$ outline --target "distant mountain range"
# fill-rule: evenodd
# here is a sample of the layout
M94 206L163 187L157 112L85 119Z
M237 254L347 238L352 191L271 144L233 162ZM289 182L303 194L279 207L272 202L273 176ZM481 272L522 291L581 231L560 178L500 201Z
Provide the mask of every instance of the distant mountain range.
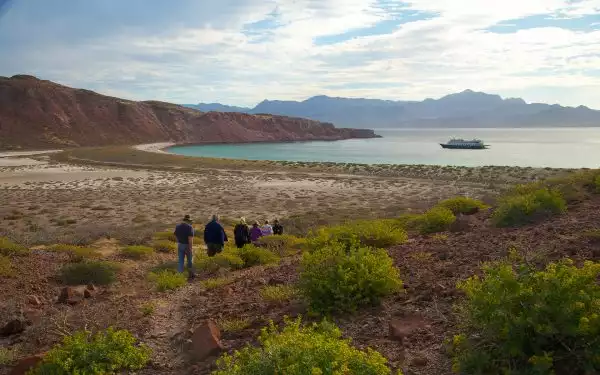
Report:
M253 108L238 107L214 103L189 104L185 106L203 111L238 112L253 114L268 114L298 117L333 123L337 126L376 128L399 128L418 127L429 128L452 127L593 127L600 126L600 111L583 106L575 107L568 107L538 103L529 104L519 98L504 99L500 96L468 90L459 93L447 95L439 99L427 99L423 101L396 101L372 99L315 96L301 102L295 101L264 100Z

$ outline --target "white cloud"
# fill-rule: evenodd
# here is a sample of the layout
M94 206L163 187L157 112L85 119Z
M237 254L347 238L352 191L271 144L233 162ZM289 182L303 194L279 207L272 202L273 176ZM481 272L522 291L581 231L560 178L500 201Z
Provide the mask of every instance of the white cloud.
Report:
M263 99L302 99L312 95L361 96L394 99L420 99L439 96L467 88L497 92L506 96L524 95L531 101L552 100L572 105L585 104L600 109L600 96L576 94L600 91L600 31L578 31L549 26L527 29L511 33L492 33L488 28L504 21L519 25L518 19L538 15L568 18L600 14L600 0L584 0L577 2L565 0L409 0L405 2L366 0L224 0L205 2L196 19L190 17L185 21L162 22L155 28L119 28L118 34L107 31L70 43L36 44L32 41L15 49L12 62L0 61L0 74L14 74L23 70L68 84L137 99L155 99L179 102L220 101L229 104L252 105ZM392 19L402 10L426 12L432 17L402 24L391 33L360 37L328 45L315 45L314 38L342 34L347 31L376 26L379 22Z

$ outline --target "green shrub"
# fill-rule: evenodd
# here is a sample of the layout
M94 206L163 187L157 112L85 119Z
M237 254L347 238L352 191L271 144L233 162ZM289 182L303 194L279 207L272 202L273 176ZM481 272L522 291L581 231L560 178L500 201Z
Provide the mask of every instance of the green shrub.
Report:
M226 248L223 252L218 254L213 257L203 256L194 257L194 267L198 270L207 273L215 273L221 269L230 270L236 270L244 267L244 261L241 257L237 249L230 249Z
M465 214L475 213L480 210L488 208L484 203L478 200L466 197L456 197L450 199L444 200L438 203L437 206L446 208L452 211L456 215L460 213Z
M157 241L153 241L152 246L156 251L166 253L176 253L177 251L177 244L168 240L155 240Z
M600 193L600 175L597 175L594 179L593 188L594 186L594 192L596 193Z
M150 302L143 304L140 308L140 310L143 316L149 316L153 314L155 310L155 304L151 302Z
M514 266L508 262L486 265L482 278L475 276L459 284L459 288L466 293L466 298L459 306L462 333L454 337L454 367L459 374L499 374L522 375L547 374L591 374L600 372L600 296L600 287L597 282L600 271L600 264L587 262L580 268L575 267L569 259L561 262L549 264L544 270L539 271L523 265Z
M71 262L81 262L87 259L99 258L101 255L98 251L92 248L66 244L54 244L56 245L48 246L47 250L54 252L67 254Z
M15 276L15 272L13 268L12 263L10 258L6 256L0 255L0 277L11 277Z
M21 245L15 243L9 239L5 237L0 237L0 255L13 256L23 256L29 254L29 249Z
M362 221L355 221L340 225L319 228L309 239L309 246L314 249L319 248L331 243L340 243L349 248L359 245L382 248L387 247L405 242L408 238L406 232L392 220L366 220Z
M123 370L138 370L143 368L150 359L151 350L146 345L138 345L132 334L124 330L116 331L110 328L103 332L99 332L93 335L88 332L79 332L64 338L63 343L55 347L48 352L39 366L29 373L33 375L50 374L54 375L85 374L114 374L119 373Z
M418 216L412 224L421 234L429 234L442 232L448 230L454 222L456 218L450 209L443 207L434 207L423 214Z
M293 321L286 319L285 326L280 330L271 322L269 327L263 329L259 338L261 347L248 346L233 353L233 355L225 354L217 361L217 369L212 375L257 375L268 374L309 375L313 374L326 375L349 374L372 375L390 375L391 371L386 364L386 359L379 353L369 348L365 351L361 351L351 346L350 340L342 339L341 331L331 323L314 324L309 326L302 326L300 319Z
M288 301L294 298L298 295L298 290L296 287L289 285L274 285L272 286L265 286L260 290L260 294L263 299L268 302L283 302Z
M79 285L86 284L107 285L113 283L116 279L116 274L119 269L119 265L111 262L95 261L69 264L62 267L61 272L61 278L64 283L68 285Z
M177 239L174 233L175 232L170 232L167 231L163 232L158 232L153 235L153 239L158 240L166 240L175 243L177 242Z
M278 262L279 258L276 254L272 252L267 249L260 248L250 244L245 246L241 249L239 249L239 254L244 263L244 267L250 267L258 265L274 264Z
M260 244L280 256L284 256L296 253L301 250L304 246L306 242L305 238L301 238L291 235L274 235L272 236L265 236L260 239Z
M249 327L250 323L249 319L245 318L239 319L233 318L235 319L223 319L218 321L218 325L220 329L224 332L238 332L243 330Z
M9 366L13 364L13 363L17 358L17 354L18 350L13 348L1 347L0 348L0 366Z
M563 213L566 209L566 202L559 191L543 188L519 195L513 195L503 198L493 215L493 220L496 225L500 227L517 226L533 222L537 219L552 215Z
M152 256L154 252L153 248L145 246L139 245L134 245L125 247L121 251L121 255L127 258L138 260L142 259L146 259Z
M352 312L364 305L372 305L378 303L381 298L398 291L402 286L398 271L394 266L392 260L384 250L367 248L355 248L347 249L344 244L331 244L326 247L305 253L301 262L300 289L314 311L320 313Z
M166 269L161 271L152 272L149 274L149 278L155 285L157 291L162 292L169 290L173 290L183 286L187 284L187 278L185 274L170 270Z

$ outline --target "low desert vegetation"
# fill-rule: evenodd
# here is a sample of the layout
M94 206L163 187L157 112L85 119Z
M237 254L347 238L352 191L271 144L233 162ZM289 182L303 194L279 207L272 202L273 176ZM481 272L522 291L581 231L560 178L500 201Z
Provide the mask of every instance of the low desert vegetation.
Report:
M13 363L16 359L18 354L16 349L3 347L1 348L0 349L0 366L9 366L13 364Z
M108 285L116 281L117 273L121 267L117 264L112 262L100 261L86 261L88 262L74 263L63 266L60 272L60 277L63 283L70 285L82 285L87 284L104 285Z
M445 207L438 206L431 209L420 215L415 216L411 221L407 222L407 226L416 229L421 234L432 234L447 231L456 220L455 216L451 210Z
M199 271L210 274L219 272L221 270L230 271L244 268L244 261L237 250L231 247L228 247L222 252L213 257L209 257L205 254L194 257L194 268Z
M177 244L174 242L167 240L157 240L152 242L152 245L153 249L159 252L166 253L176 253L177 251Z
M272 285L270 286L266 286L261 289L260 292L261 297L267 302L276 303L286 302L291 300L297 297L299 293L297 287L290 285Z
M168 269L163 269L163 270L151 272L148 277L150 281L154 283L156 290L160 292L166 292L164 291L174 290L183 286L187 284L187 278L185 274L181 273Z
M496 225L500 227L507 227L524 225L549 216L560 214L565 212L567 208L567 203L559 190L553 189L543 188L531 191L523 188L523 190L515 192L501 199L493 215L493 220Z
M234 318L232 319L223 319L218 321L217 324L223 332L228 332L233 333L242 331L250 326L250 320L246 318Z
M600 271L600 264L588 262L577 268L570 259L556 263L552 263L542 270L538 270L528 265L506 261L488 265L484 268L482 277L475 276L459 284L459 288L466 294L466 298L458 307L462 332L454 337L454 370L461 374L501 374L522 375L545 374L591 374L600 372L600 342L598 338L600 331L600 287L597 282Z
M155 303L151 302L146 302L148 303L144 303L140 308L140 312L141 312L143 316L151 316L155 311L156 307Z
M264 237L260 239L260 244L271 251L281 256L285 256L294 254L302 250L307 241L303 238L301 238L293 235L289 235L285 235L271 236Z
M221 287L230 284L234 281L232 278L226 277L223 277L219 278L211 278L204 280L201 282L203 286L207 289L213 289Z
M399 291L403 286L399 273L392 260L385 250L365 247L353 247L349 248L343 243L332 243L319 249L305 253L301 262L300 291L309 304L312 311L322 314L353 312L362 306L375 305L384 297Z
M87 247L65 244L56 244L48 247L47 250L58 253L63 253L68 255L70 262L82 262L88 259L93 259L101 257L101 254L95 249Z
M246 375L273 374L278 373L290 375L318 374L323 375L348 374L375 375L390 375L391 371L387 366L387 361L382 355L371 349L361 351L351 346L350 340L343 339L340 330L331 323L325 322L318 324L303 326L300 319L294 321L286 319L285 325L281 330L271 322L268 327L262 329L259 339L260 347L248 346L231 354L225 354L217 362L217 370L212 374L217 375Z
M15 276L16 273L14 269L10 258L6 256L2 255L0 255L0 277L11 277Z
M320 228L309 238L308 243L312 249L317 249L332 243L342 244L348 249L353 247L357 244L370 247L384 248L405 242L408 237L405 231L391 220L365 220L350 222L344 224Z
M28 374L33 375L41 375L50 374L57 375L80 374L111 374L139 370L146 366L150 359L151 353L150 349L143 344L138 343L135 337L129 331L108 329L93 335L89 332L78 332L70 336L65 337L62 343L49 351L39 366Z
M250 267L258 265L262 265L275 264L279 261L279 256L269 250L264 248L260 248L250 244L249 244L238 250L239 255L244 263L244 267Z
M173 242L177 242L177 239L174 233L174 232L165 231L163 232L158 232L153 235L153 239L158 240L165 240Z
M0 255L13 256L23 256L29 254L29 249L21 245L16 243L5 237L0 237Z
M472 214L489 207L479 200L466 197L456 197L441 201L437 205L437 207L443 207L448 209L452 211L454 215L463 214Z
M154 249L150 247L146 246L138 245L134 245L125 247L121 251L121 255L127 258L136 260L147 259L151 257L154 253Z

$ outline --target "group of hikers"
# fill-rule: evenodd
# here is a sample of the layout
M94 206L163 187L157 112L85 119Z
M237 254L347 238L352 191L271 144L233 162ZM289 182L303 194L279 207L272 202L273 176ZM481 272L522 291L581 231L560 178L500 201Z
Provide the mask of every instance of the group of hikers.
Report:
M242 217L239 222L234 228L234 240L237 248L241 248L248 244L256 244L263 237L273 235L283 235L284 228L276 219L272 226L268 220L261 226L258 221L254 221L251 228L247 224L245 218ZM187 267L191 279L195 276L193 269L193 244L195 233L193 226L193 221L189 215L185 215L181 222L176 227L174 233L177 240L178 256L178 272L184 272L185 261L187 260ZM228 237L221 223L218 215L213 215L211 221L205 226L204 233L204 241L206 245L208 257L212 257L223 251L226 242L228 242Z

